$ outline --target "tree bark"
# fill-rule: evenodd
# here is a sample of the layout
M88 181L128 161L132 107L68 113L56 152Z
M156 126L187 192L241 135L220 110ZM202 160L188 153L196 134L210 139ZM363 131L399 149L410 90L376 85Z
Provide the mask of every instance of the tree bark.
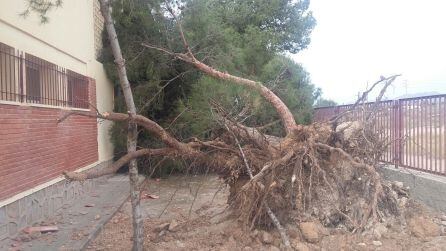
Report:
M62 116L58 119L58 123L62 122L72 115L78 115L80 116L93 117L113 121L119 121L123 122L127 121L131 121L145 128L149 132L155 136L168 146L180 151L183 153L188 153L194 150L188 145L179 141L175 138L170 135L164 128L154 121L141 115L135 115L119 113L112 112L96 113L87 112L79 111L69 111Z
M111 6L109 0L100 0L101 11L104 21L110 43L117 68L120 83L124 96L129 115L134 117L136 114L136 108L134 103L132 91L128 80L125 65L125 61L122 55L118 39L111 14ZM139 176L138 173L137 160L133 158L130 160L129 167L130 192L133 220L133 250L137 251L141 251L144 249L143 244L143 224L140 206L140 191L138 181ZM127 145L127 150L128 154L136 153L137 139L137 124L131 119L128 124Z
M281 119L285 128L286 133L289 134L294 131L297 125L293 115L287 106L283 102L276 94L266 87L260 82L255 81L239 77L223 72L217 70L199 61L194 58L191 60L185 60L180 57L180 59L189 63L199 70L215 78L228 81L242 85L257 91L274 107Z
M134 159L145 156L168 156L177 154L177 151L172 148L159 148L157 149L141 149L126 154L112 164L106 168L100 169L90 169L90 171L77 173L78 172L64 172L64 175L70 180L75 180L82 181L88 179L92 179L97 178L102 176L116 173L120 168Z

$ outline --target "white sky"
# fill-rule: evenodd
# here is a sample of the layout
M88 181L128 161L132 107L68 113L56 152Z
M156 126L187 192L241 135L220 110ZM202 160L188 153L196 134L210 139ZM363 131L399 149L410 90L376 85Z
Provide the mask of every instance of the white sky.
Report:
M340 103L349 103L356 100L358 92L364 91L367 86L378 80L381 75L402 74L398 81L387 92L387 97L392 98L407 94L433 92L446 93L446 1L442 0L337 0L311 0L310 8L317 21L309 48L293 56L296 61L302 63L305 69L310 72L312 81L317 87L321 87L323 91L323 97L332 99Z

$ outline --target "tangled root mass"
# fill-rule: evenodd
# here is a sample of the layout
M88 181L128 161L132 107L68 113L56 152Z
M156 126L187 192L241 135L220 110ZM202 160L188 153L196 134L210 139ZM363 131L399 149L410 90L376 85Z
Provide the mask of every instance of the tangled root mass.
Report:
M398 216L400 212L399 199L407 194L397 190L389 184L381 179L379 174L376 170L380 154L385 150L384 143L379 141L371 132L360 126L350 126L346 129L336 131L328 124L317 123L307 126L299 126L295 132L276 145L263 148L251 143L250 139L240 137L241 147L244 156L234 154L235 150L227 153L218 152L209 158L212 166L219 166L218 170L230 188L230 194L228 202L232 207L235 215L244 223L252 228L258 226L269 227L273 224L267 214L266 203L281 222L287 222L291 218L304 220L310 217L316 218L324 225L328 227L337 227L342 226L351 231L363 230L367 224L383 220L387 217ZM250 178L247 168L251 171L254 177ZM229 145L235 145L235 142L225 142ZM230 137L225 137L225 141L230 141ZM276 152L271 152L272 147ZM244 164L244 158L248 165Z

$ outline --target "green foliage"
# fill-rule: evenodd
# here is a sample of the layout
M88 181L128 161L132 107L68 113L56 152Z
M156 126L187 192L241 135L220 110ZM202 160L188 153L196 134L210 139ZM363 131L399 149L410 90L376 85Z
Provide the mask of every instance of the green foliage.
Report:
M236 75L263 82L275 92L289 106L298 122L305 123L310 122L312 106L315 99L314 88L310 82L308 74L301 66L290 59L284 54L297 52L309 45L309 35L316 22L308 10L308 1L276 0L257 0L253 1L235 0L231 1L219 0L186 0L181 2L175 1L170 4L183 9L178 15L192 50L197 58L218 69ZM154 0L136 0L132 1L115 1L113 5L113 15L123 54L126 60L129 80L131 83L137 108L144 115L155 120L180 139L186 139L192 136L207 138L211 136L212 130L218 127L213 119L210 101L217 102L233 115L248 106L251 114L244 122L250 126L259 126L278 120L278 116L269 103L265 102L258 94L245 88L208 77L197 72L184 63L173 60L168 55L154 50L144 49L140 44L144 42L178 52L184 51L175 22L164 8L165 4ZM110 48L104 35L104 50L100 59L104 64L109 77L118 86L118 80ZM112 130L117 153L125 152L125 125L116 124ZM139 134L138 145L144 147L160 147L160 142L143 132ZM116 88L115 107L117 111L126 112L120 88ZM267 133L279 135L283 133L279 124L268 129Z
M143 48L141 42L166 45L171 44L166 30L171 30L171 22L166 21L160 8L160 4L155 1L133 1L113 1L113 17L123 55L126 60L127 73L132 89L137 112L162 123L177 109L177 103L188 95L191 83L196 79L197 74L184 74L189 67L181 63L172 61L170 57L160 52ZM125 102L120 87L113 56L107 37L104 30L104 48L99 60L103 62L107 75L115 85L115 110L119 112L126 112ZM125 152L126 146L126 125L122 123L116 123L111 131L117 155ZM160 144L143 130L138 137L139 145L144 147Z
M307 11L308 5L307 1L296 3L292 1L233 1L211 0L191 0L185 2L185 7L181 17L187 37L199 58L218 69L251 79L261 81L274 90L290 108L295 116L297 121L301 123L309 123L311 116L312 107L315 97L313 93L315 88L311 84L307 73L300 66L282 54L288 52L296 52L308 45L310 32L315 23L311 13ZM277 120L278 116L271 106L257 94L243 88L204 76L192 88L191 95L182 103L189 108L178 123L181 130L186 130L186 135L199 135L205 137L209 135L208 131L214 124L208 100L215 100L229 111L239 111L245 106L249 106L252 116L245 121L248 125L259 126ZM281 135L280 123L267 132Z
M49 20L47 13L52 10L61 7L63 2L62 0L25 0L26 4L26 8L20 15L24 17L28 16L32 13L36 13L40 19L41 24L42 23L47 23Z
M189 108L178 121L176 128L182 131L183 135L192 136L192 135L206 138L209 134L209 129L215 126L212 116L212 112L209 105L210 100L216 101L230 112L236 114L241 111L245 106L249 107L251 116L243 122L250 126L261 126L279 120L277 113L269 103L256 93L242 87L216 80L207 76L203 76L196 84L192 86L192 91L188 99L183 101L179 110ZM285 103L291 110L299 123L307 123L311 122L312 108L315 99L314 94L314 87L310 83L308 75L302 67L287 57L278 55L274 57L263 67L259 79L275 92ZM283 134L282 127L278 124L265 132L272 134L279 135Z
M328 99L321 98L317 99L315 104L314 107L325 107L334 106L338 105L337 102L334 101L329 99Z
M312 14L308 9L309 0L294 1L289 0L171 0L167 4L179 8L178 19L182 23L188 41L196 57L215 68L239 76L262 82L271 89L286 103L299 123L308 123L311 117L312 105L320 94L320 90L314 88L309 79L308 73L299 65L286 56L287 53L295 53L307 47L310 41L310 34L315 24ZM247 89L202 75L184 63L174 60L164 53L142 47L142 41L177 52L184 51L175 22L165 9L166 3L160 0L122 0L113 2L113 16L121 47L126 63L128 77L132 87L135 103L139 113L153 119L165 127L178 138L183 139L193 136L208 138L216 126L209 103L211 101L217 102L233 115L248 107L251 115L243 122L250 126L259 126L278 120L278 116L269 103L262 99L259 94ZM107 75L115 85L115 111L126 112L125 105L110 46L104 34L104 48L98 60L103 62ZM44 22L48 21L47 12L62 5L62 0L24 0L29 4L22 15L26 16L31 12L36 12ZM111 130L113 141L118 156L126 152L126 125L117 122ZM138 145L142 147L157 147L162 144L142 130L138 137ZM278 135L283 133L279 123L265 132ZM180 163L169 163L177 169ZM149 160L143 159L141 164L146 165Z
M264 46L268 46L268 50L275 52L282 52L286 51L295 53L306 47L310 41L309 36L311 31L315 24L315 21L308 9L309 4L308 0L299 1L281 0L258 0L252 1L230 0L215 0L213 1L208 1L213 10L213 15L225 25L234 29L240 34L245 34L247 39L261 37L260 43L265 42Z

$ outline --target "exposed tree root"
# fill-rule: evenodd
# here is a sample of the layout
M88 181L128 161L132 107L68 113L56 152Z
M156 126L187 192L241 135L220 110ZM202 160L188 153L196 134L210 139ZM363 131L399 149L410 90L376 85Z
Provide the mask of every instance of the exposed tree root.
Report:
M393 197L393 190L383 186L381 178L375 167L362 160L361 156L355 156L343 149L329 144L332 132L329 124L323 125L319 124L301 127L283 149L282 154L274 159L269 153L256 149L251 145L243 145L243 151L245 156L237 160L231 159L225 159L224 163L219 163L219 167L225 166L224 172L219 168L220 173L231 187L229 202L238 218L249 225L271 226L273 223L268 215L268 208L264 205L270 205L270 209L277 215L277 219L281 222L287 222L292 215L304 220L306 216L311 215L321 221L324 225L333 227L341 225L353 231L361 230L370 222L376 222L388 216L399 215L397 200L388 199ZM244 158L250 164L253 174L251 179L244 168ZM343 139L344 143L350 139ZM259 162L259 159L268 160Z

